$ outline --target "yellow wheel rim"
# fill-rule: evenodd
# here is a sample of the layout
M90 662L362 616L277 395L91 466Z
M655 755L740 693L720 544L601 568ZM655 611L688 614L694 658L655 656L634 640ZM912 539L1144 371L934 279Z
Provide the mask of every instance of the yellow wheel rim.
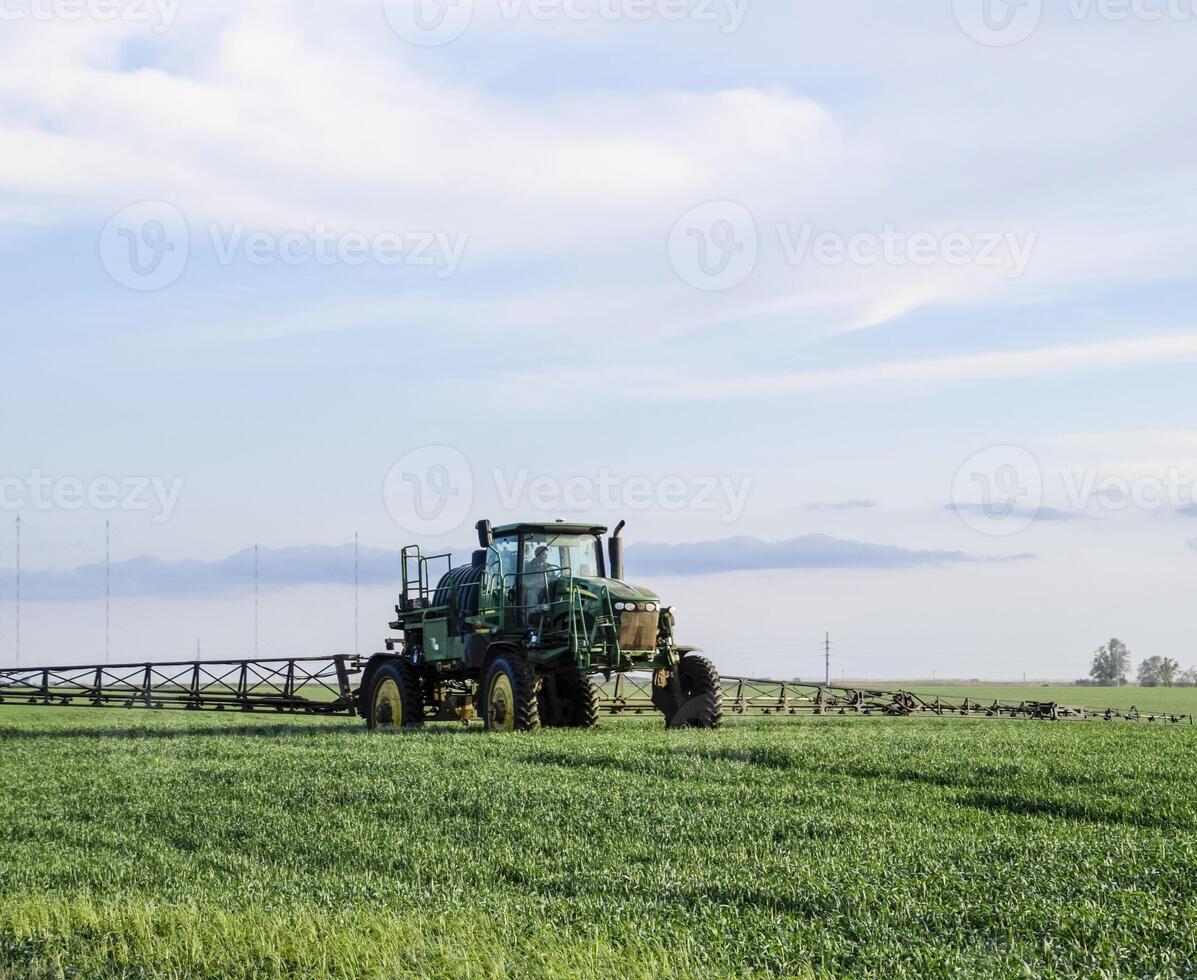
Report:
M515 726L514 695L510 679L505 673L500 672L492 679L487 700L487 710L491 729L499 731L513 731Z
M399 688L393 678L386 678L377 686L374 697L373 712L377 727L397 727L402 725L402 701Z

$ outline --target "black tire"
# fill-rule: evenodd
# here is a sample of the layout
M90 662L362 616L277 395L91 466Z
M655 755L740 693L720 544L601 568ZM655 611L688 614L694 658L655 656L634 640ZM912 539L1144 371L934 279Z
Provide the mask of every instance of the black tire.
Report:
M723 717L723 693L719 674L714 664L706 657L690 654L682 658L677 669L677 686L667 671L658 671L654 679L652 697L654 706L664 714L666 726L670 728L689 727L707 729L721 728ZM680 686L680 699L677 693Z
M590 728L597 726L599 719L600 689L588 674L574 663L543 677L539 701L541 722L547 727Z
M531 731L540 725L535 674L526 657L516 649L504 648L491 656L482 675L481 694L481 709L486 731Z
M424 709L419 677L409 664L400 659L380 665L370 676L368 687L361 692L359 710L366 720L367 727L372 730L401 727L407 728L422 725L424 720Z

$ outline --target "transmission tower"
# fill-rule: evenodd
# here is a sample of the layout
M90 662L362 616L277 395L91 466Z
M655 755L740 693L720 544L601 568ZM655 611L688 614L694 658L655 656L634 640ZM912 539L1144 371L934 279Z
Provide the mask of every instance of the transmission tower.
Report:
M21 537L22 519L18 516L15 522L16 544L16 604L15 608L16 616L15 630L16 634L16 664L20 665L21 655L21 576L22 572L21 561Z

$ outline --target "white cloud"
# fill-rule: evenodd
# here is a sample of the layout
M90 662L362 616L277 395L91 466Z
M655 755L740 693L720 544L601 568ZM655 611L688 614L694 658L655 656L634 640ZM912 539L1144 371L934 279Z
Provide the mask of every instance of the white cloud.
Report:
M803 392L874 386L937 383L955 383L1062 374L1079 371L1197 359L1197 334L1176 334L1143 338L1009 352L988 352L980 354L890 362L861 367L784 373L734 378L706 379L699 385L692 379L670 389L679 397L725 398L730 397L757 397L786 392Z
M250 222L278 231L322 222L363 231L417 227L470 231L476 251L492 259L525 248L594 247L654 234L694 199L754 173L763 178L783 172L798 176L833 169L839 136L830 115L815 102L787 92L737 89L697 94L664 90L649 94L587 95L529 102L432 79L412 68L411 50L396 39L381 48L369 37L385 25L374 5L358 9L360 47L330 46L301 29L295 6L283 5L266 10L227 6L221 23L201 25L206 58L190 73L123 69L121 37L135 36L135 28L121 24L105 35L70 24L23 25L22 35L0 43L0 89L12 94L0 103L0 188L43 200L45 220L96 219L133 200L159 197L178 206L191 221ZM46 78L46 84L27 86L30 77ZM199 43L186 31L179 44Z
M11 24L0 39L0 193L0 220L24 225L75 222L97 226L134 199L161 198L177 205L193 225L241 223L275 232L323 225L366 232L438 229L470 235L468 269L570 256L569 283L547 290L531 277L518 294L484 299L549 325L614 307L619 329L660 333L758 321L778 335L865 330L929 307L1006 307L1060 296L1083 284L1139 282L1188 273L1188 247L1197 218L1192 189L1178 167L1189 141L1177 121L1193 111L1180 95L1128 70L1116 84L1095 76L1084 97L1068 101L1069 127L1041 92L1066 79L1048 56L1064 40L1048 28L1023 50L1000 52L983 81L965 72L950 85L929 85L927 76L970 64L981 52L959 34L949 12L867 10L872 29L852 29L860 14L800 6L783 12L755 10L734 40L672 30L696 25L566 25L591 59L652 37L684 78L682 50L663 43L683 37L705 56L760 50L761 70L735 73L745 78L784 76L777 31L818 70L818 100L793 87L741 84L688 92L652 80L616 92L556 85L547 73L533 95L454 76L460 58L492 55L500 66L512 47L551 43L543 24L499 22L492 4L482 3L467 40L432 58L389 32L379 3L354 0L325 11L287 2L258 7L216 0L182 7L170 34L153 40L141 24ZM992 231L1037 237L1026 274L1013 282L1002 267L787 266L779 254L774 228L807 222L848 237L894 225L908 234ZM747 283L730 293L699 296L672 276L664 242L676 218L700 201L723 198L744 202L762 230L762 257ZM1188 53L1172 39L1127 54L1111 38L1088 36L1074 55L1086 68L1106 63L1111 50L1137 65L1158 64L1182 78ZM294 313L272 308L265 334L278 337L317 329L306 300ZM917 22L925 61L900 69L890 35ZM856 86L846 97L828 80L846 57ZM460 324L469 325L478 305L453 297ZM1110 150L1110 118L1117 119L1121 140ZM612 263L619 265L619 293L610 290Z

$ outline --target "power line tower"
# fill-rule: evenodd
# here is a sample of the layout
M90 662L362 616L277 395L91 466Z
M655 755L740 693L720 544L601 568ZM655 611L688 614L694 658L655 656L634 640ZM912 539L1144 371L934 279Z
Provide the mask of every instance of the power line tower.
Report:
M21 556L21 538L22 518L18 516L15 522L16 546L16 598L15 613L16 617L15 628L16 651L15 652L16 664L20 665L21 655L21 579L22 575Z
M830 687L830 672L831 646L830 635L828 631L825 635L824 653L825 657L825 686Z
M354 540L354 637L353 652L356 656L359 652L359 587L360 583L359 566L359 533L355 531Z
M253 572L254 576L254 638L253 647L255 660L259 657L260 634L259 609L259 544L254 544Z
M105 529L106 533L105 538L105 663L110 662L110 636L111 614L111 521L106 521Z

